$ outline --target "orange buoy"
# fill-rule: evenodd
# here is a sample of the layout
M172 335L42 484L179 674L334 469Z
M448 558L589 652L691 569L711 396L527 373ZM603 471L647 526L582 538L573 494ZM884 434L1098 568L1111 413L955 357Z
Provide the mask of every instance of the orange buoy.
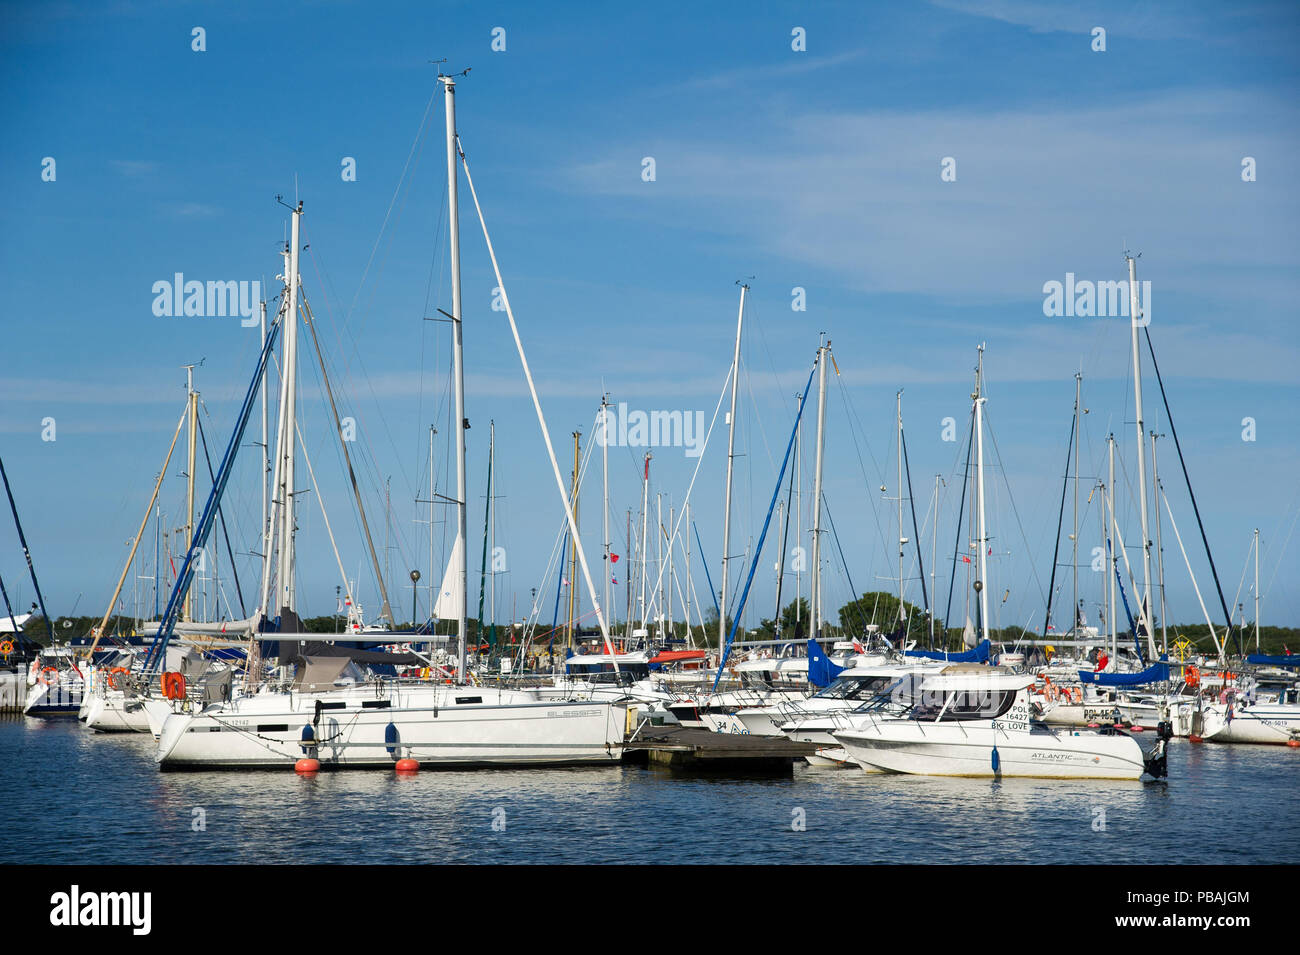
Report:
M1204 741L1202 736L1193 734L1188 736L1189 742L1196 743L1201 743Z
M296 761L294 768L297 773L304 775L313 775L320 770L320 761L314 758L303 758Z
M1130 727L1131 732L1144 732L1144 727L1135 724Z
M409 758L404 758L397 761L395 765L396 772L404 774L413 774L419 771L420 765L417 760Z
M1300 740L1291 739L1287 741L1286 746L1294 748L1300 748Z

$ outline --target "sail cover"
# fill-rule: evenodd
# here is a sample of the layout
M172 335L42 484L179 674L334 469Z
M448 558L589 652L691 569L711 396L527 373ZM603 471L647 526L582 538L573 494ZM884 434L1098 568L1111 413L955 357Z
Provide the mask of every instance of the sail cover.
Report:
M433 616L438 619L459 619L464 607L464 595L459 584L465 573L460 556L462 551L460 534L457 535L433 612Z
M1246 656L1246 662L1250 664L1271 666L1292 667L1300 667L1300 655L1274 655L1253 654Z
M1129 686L1168 681L1170 672L1168 663L1157 663L1142 671L1131 673L1096 673L1092 671L1082 670L1078 671L1080 682L1108 686Z
M807 647L808 669L808 679L809 683L820 688L828 687L845 668L831 662L815 639L810 638Z
M964 652L953 652L918 650L903 651L905 656L954 662L971 662L980 663L988 661L991 649L991 642L987 638L972 649Z

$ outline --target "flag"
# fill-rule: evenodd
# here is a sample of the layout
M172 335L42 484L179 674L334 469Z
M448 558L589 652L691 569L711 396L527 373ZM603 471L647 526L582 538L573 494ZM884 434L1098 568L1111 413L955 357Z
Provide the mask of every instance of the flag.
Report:
M963 555L963 562L968 564L972 562L969 556L967 556Z
M987 552L988 557L989 555L990 557L992 553L992 549L990 545Z
M614 585L618 585L619 581L616 577L612 577L610 582Z
M1056 630L1055 629L1054 625L1049 624L1047 628L1049 632Z
M344 605L341 597L338 599L336 613L341 615L344 611Z
M857 639L854 639L853 644L853 648L855 653L862 654L866 652L864 647L860 643Z
M610 553L610 561L616 563L620 559L619 555L615 553Z

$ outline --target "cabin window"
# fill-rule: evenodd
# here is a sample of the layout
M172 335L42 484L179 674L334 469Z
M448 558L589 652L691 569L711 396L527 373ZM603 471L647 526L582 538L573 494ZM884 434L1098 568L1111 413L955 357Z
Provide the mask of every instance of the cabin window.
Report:
M1016 690L1002 690L971 689L943 692L924 692L909 715L912 720L935 722L942 714L942 722L955 721L996 719L1010 709L1017 695Z

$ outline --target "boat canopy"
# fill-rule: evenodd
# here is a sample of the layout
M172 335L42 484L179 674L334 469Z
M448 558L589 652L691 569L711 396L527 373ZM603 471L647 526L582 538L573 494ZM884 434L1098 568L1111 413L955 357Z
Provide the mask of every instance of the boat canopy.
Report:
M991 648L990 640L986 639L970 650L956 653L942 651L912 650L903 651L905 656L953 662L984 662L989 659Z
M925 676L919 688L923 691L1013 691L1027 688L1035 683L1037 678L1032 674L1012 673L989 668L951 672L949 667L939 673Z
M1133 673L1096 673L1092 671L1082 670L1078 671L1079 680L1083 683L1089 683L1105 686L1132 686L1167 681L1170 677L1170 669L1168 663L1156 663L1142 671Z
M1300 655L1274 655L1253 654L1246 656L1246 663L1256 665L1290 667L1295 668L1300 667Z

